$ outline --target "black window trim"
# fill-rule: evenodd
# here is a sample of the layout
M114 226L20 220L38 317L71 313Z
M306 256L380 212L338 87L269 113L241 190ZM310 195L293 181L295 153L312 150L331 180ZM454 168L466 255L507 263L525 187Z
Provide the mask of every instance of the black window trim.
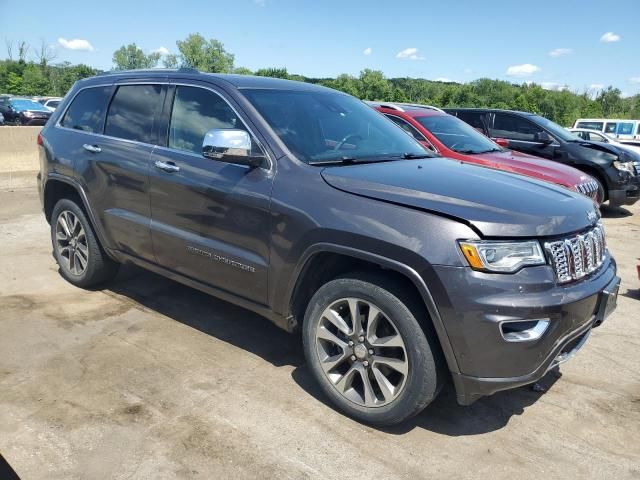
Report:
M417 128L412 125L405 119L396 115L389 113L384 112L386 113L383 114L388 117L392 117L400 120L407 125L422 137L422 140L427 142L430 144L432 143L428 141L428 140Z
M214 88L197 83L188 83L169 80L169 87L166 98L163 105L161 125L164 131L159 132L158 143L163 142L165 145L153 145L158 149L193 156L200 159L205 158L196 153L181 149L173 148L168 146L168 138L173 107L175 97L176 87L181 86L204 89L210 91L221 98L233 111L252 137L252 141L256 141L258 145L265 155L269 164L264 170L271 172L275 164L268 149L264 145L253 129L248 124L248 123L239 112L223 94Z

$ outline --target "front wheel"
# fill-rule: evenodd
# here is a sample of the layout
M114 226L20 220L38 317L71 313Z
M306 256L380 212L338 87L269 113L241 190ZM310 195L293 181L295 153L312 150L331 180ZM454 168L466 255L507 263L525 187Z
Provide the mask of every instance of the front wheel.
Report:
M442 382L433 338L428 340L416 317L421 311L414 302L406 301L381 275L353 274L325 283L312 298L306 312L303 328L304 352L312 373L324 392L339 409L357 420L380 426L396 424L418 413L434 399Z

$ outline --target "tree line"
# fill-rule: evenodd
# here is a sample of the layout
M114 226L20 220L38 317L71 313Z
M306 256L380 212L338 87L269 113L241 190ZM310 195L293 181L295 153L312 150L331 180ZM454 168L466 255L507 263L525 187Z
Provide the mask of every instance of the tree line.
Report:
M253 71L247 68L235 66L235 56L226 50L220 41L206 38L196 33L176 42L178 53L163 55L157 52L146 53L134 43L124 45L113 53L113 70L165 67L170 68L194 68L204 72L250 74L296 80L318 84L346 92L364 100L407 102L426 104L442 107L481 107L519 110L537 113L566 126L571 125L577 117L640 118L640 95L623 98L620 90L611 86L604 88L593 95L586 91L581 93L568 90L547 90L534 83L514 84L506 81L483 78L467 83L443 82L417 78L386 78L381 70L364 69L358 76L342 74L334 78L312 78L289 73L286 68L264 68ZM0 60L0 93L31 96L63 96L77 80L98 74L100 70L81 64L73 65L68 62L54 63L56 53L43 42L38 48L32 48L25 42L14 43L6 41L8 59Z

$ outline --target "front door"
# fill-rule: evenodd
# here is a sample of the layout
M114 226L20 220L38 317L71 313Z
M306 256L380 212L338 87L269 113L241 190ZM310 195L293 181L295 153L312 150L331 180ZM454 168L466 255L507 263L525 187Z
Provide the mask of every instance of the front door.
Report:
M168 123L163 147L157 147L152 153L150 176L151 228L156 262L169 270L256 302L267 304L267 275L270 245L270 196L274 173L273 169L253 168L202 157L202 144L206 131L216 128L249 129L222 94L208 87L178 85L173 87L165 107Z

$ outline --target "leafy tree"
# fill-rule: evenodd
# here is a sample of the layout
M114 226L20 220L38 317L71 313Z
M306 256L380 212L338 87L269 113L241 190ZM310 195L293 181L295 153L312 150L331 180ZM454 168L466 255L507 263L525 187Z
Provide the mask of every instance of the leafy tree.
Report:
M160 53L156 53L146 54L134 43L121 47L113 53L113 63L116 70L130 70L137 69L152 68L156 66L160 58Z
M254 74L257 76L273 77L274 78L289 79L289 74L286 68L265 68L257 70Z
M179 67L195 68L203 72L224 73L229 73L233 71L234 65L234 55L226 51L222 43L215 39L206 40L202 35L197 33L190 35L184 40L176 42L179 52Z
M596 98L596 102L600 104L604 116L607 117L612 116L616 112L622 111L622 104L621 91L618 89L610 86L603 90L600 91Z
M235 74L246 75L252 75L253 73L251 70L245 67L237 67L233 69L233 73Z
M392 91L391 86L381 71L366 69L360 72L359 80L360 86L359 90L361 98L367 100L391 100L391 95Z

